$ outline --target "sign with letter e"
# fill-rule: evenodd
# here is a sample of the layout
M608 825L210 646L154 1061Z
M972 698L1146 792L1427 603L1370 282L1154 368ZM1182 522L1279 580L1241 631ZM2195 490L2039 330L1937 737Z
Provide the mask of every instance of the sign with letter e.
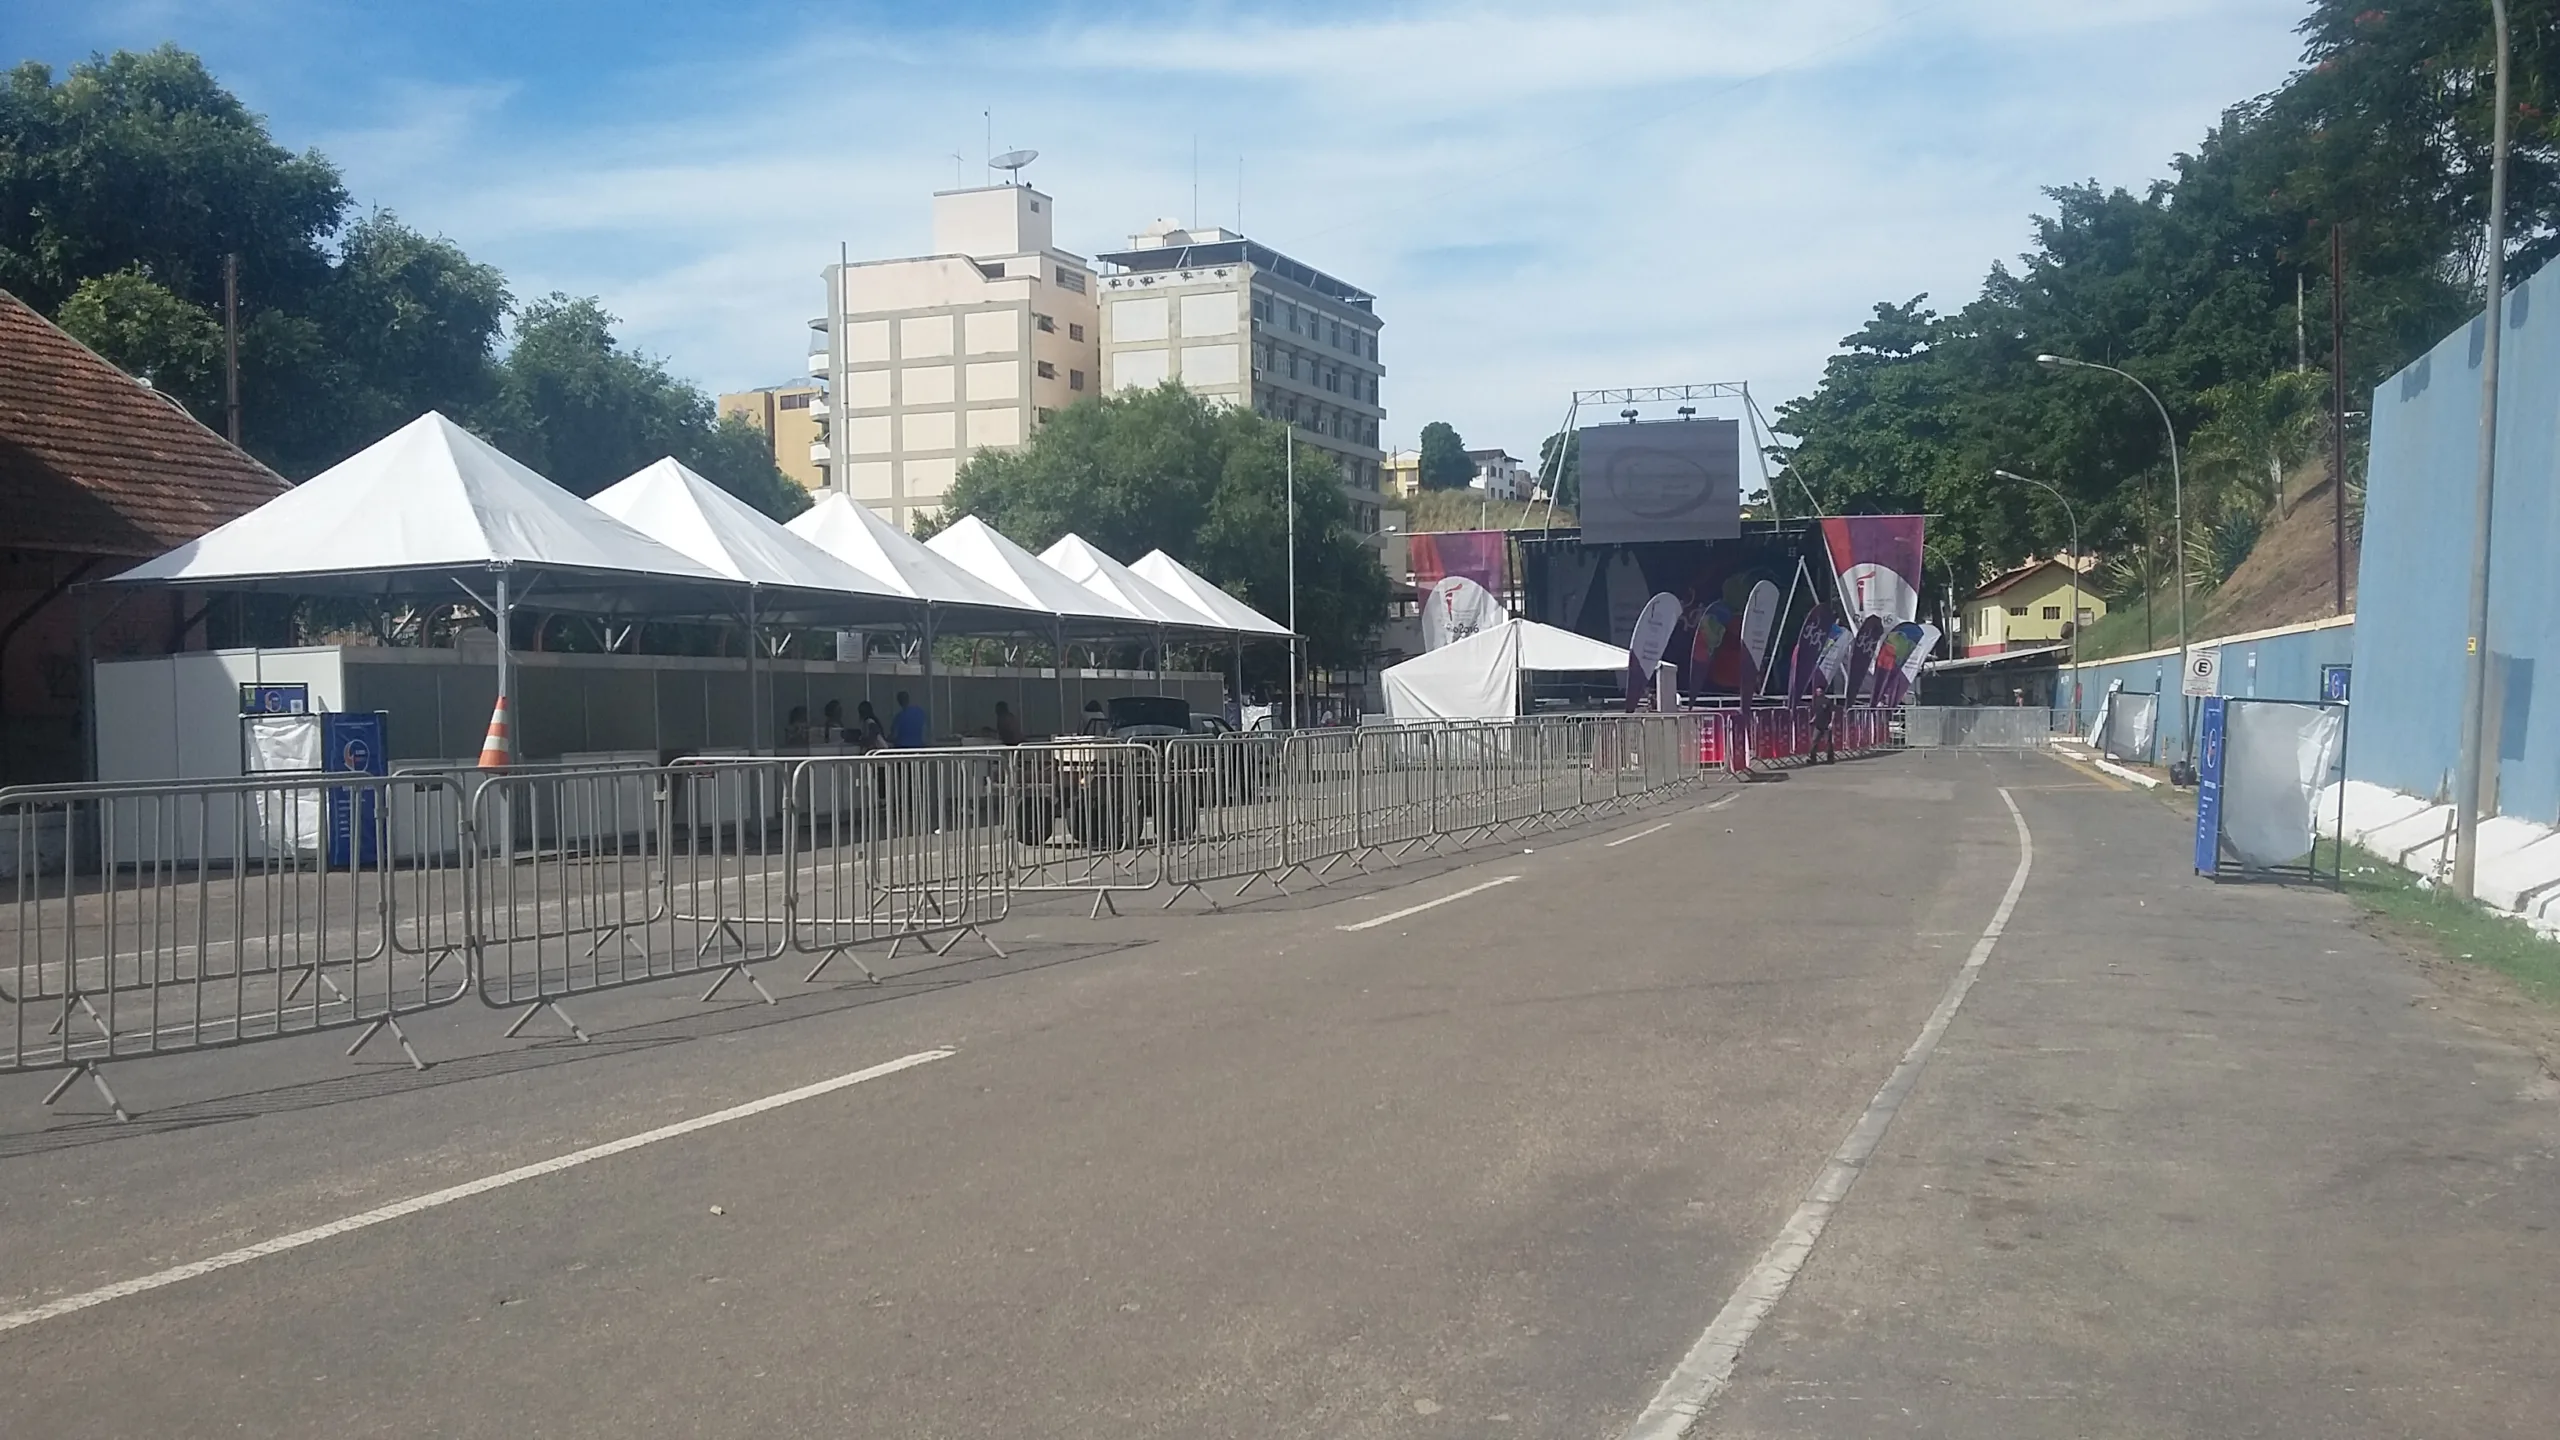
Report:
M2183 676L2182 695L2189 697L2213 697L2219 694L2219 650L2215 649L2192 649L2187 659Z

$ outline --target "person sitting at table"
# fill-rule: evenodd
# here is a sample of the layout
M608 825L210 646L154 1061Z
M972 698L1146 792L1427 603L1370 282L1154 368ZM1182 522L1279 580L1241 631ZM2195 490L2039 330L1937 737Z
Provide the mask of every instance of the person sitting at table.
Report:
M810 741L809 714L805 705L791 707L784 725L781 743L787 747L805 747Z

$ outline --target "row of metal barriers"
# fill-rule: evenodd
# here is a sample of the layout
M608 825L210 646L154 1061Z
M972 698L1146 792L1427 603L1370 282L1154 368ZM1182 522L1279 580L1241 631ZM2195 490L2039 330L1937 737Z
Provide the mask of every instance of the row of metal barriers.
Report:
M1221 901L1500 836L1575 823L1805 752L1804 718L1730 712L1609 716L777 758L709 757L660 766L552 767L38 787L0 791L0 855L13 859L0 946L0 1071L60 1070L49 1105L85 1074L121 1117L100 1065L347 1028L350 1055L386 1033L423 1070L401 1019L473 996L514 1016L508 1036L545 1014L584 1041L561 1002L603 990L691 976L707 1001L735 982L774 1003L756 968L791 961L813 982L842 965L875 982L864 948L921 945L940 955L970 938L1003 955L987 932L1021 896L1074 895L1097 915L1136 894ZM1883 715L1840 716L1842 749L1883 748Z

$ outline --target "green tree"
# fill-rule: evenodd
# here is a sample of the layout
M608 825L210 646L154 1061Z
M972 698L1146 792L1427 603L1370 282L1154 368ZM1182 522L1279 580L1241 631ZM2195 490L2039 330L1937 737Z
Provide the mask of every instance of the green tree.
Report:
M61 306L55 319L66 331L111 362L180 402L202 421L218 429L223 425L222 331L215 315L177 296L136 268L84 280Z
M1434 421L1426 425L1420 433L1418 476L1421 489L1430 490L1467 488L1475 477L1475 466L1467 457L1465 444L1458 431L1445 422Z
M1284 426L1244 409L1211 405L1174 381L1153 389L1114 395L1069 406L1019 450L979 452L962 468L935 524L972 513L1035 551L1072 532L1125 561L1161 548L1267 615L1284 619L1288 612L1287 479ZM1354 529L1339 471L1313 447L1299 446L1296 463L1298 618L1313 664L1345 667L1360 664L1383 617L1389 584L1374 551ZM1257 659L1257 672L1279 675L1278 661Z
M1579 509L1580 455L1578 432L1557 432L1546 437L1540 444L1538 472L1540 483L1552 488L1557 506L1567 509ZM1556 459L1559 448L1564 453L1561 463Z
M671 455L775 519L787 518L808 506L807 494L779 473L761 431L742 422L721 423L708 396L672 378L658 359L622 349L611 332L615 320L596 299L554 294L523 307L511 348L499 368L495 398L483 421L495 443L575 495L590 496L661 458Z

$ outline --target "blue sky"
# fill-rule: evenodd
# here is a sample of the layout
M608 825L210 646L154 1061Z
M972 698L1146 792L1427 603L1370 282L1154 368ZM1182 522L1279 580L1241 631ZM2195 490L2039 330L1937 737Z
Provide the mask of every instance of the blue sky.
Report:
M1408 446L1425 421L1447 418L1475 442L1532 452L1575 388L1747 379L1768 407L1811 386L1833 346L1880 300L1969 298L1990 264L2023 248L2043 186L2092 178L2136 188L2161 175L2227 105L2275 87L2294 65L2301 0L1594 0L1569 6L1485 0L1071 4L1013 0L705 5L466 0L102 0L7 8L0 57L69 65L94 51L174 42L199 52L290 148L317 147L338 163L359 203L384 206L503 268L519 297L557 290L603 296L631 340L709 390L794 374L824 265L844 243L858 259L923 251L930 191L981 177L990 108L996 148L1038 147L1031 180L1057 197L1061 245L1090 255L1161 217L1234 224L1241 162L1244 229L1381 297L1390 438Z

